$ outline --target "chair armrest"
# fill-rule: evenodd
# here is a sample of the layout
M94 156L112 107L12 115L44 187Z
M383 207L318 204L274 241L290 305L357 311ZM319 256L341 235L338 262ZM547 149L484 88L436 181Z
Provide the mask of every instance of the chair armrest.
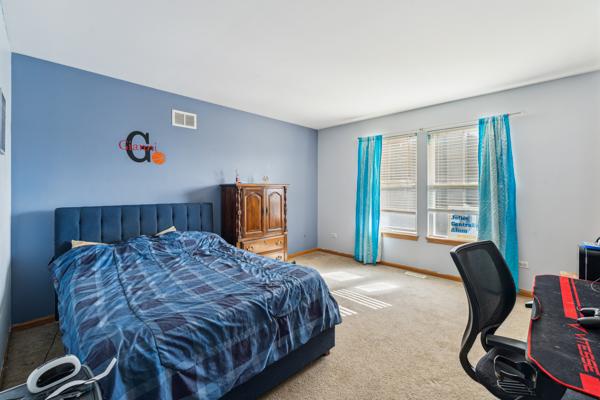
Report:
M522 341L506 337L494 335L486 335L486 344L492 347L509 351L525 355L527 350L527 343Z

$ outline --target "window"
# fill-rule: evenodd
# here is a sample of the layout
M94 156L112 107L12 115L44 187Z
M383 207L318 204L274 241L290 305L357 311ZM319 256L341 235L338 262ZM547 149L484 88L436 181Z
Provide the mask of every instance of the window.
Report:
M479 208L478 173L478 131L477 126L446 130L428 134L428 236L455 240L472 241L477 239L478 216Z
M381 183L380 201L381 213L381 226L384 231L397 232L416 233L417 225L417 135L415 134L383 138L380 179Z

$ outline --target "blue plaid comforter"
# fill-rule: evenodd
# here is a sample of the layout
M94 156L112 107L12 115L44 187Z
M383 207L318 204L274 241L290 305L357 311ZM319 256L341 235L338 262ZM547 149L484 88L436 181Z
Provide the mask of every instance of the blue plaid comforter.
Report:
M112 357L118 357L118 366L102 384L105 397L115 399L217 399L236 386L248 380L271 364L307 342L313 336L341 322L338 306L318 272L313 269L260 257L229 245L217 235L203 232L174 232L158 237L138 237L118 244L89 246L72 249L49 265L58 296L62 339L67 351L77 356L97 373L104 369Z

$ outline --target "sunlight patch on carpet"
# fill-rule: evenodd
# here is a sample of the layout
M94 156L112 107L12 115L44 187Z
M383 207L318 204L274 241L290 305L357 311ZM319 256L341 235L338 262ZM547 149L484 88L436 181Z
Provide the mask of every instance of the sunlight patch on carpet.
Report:
M348 308L338 305L339 306L340 314L344 317L345 317L358 314L357 313L357 312Z
M331 272L323 274L322 273L322 277L326 279L330 279L341 282L354 280L362 278L362 276L360 275L342 271L337 271L335 272Z
M427 277L426 275L410 271L406 271L405 274L406 275L419 278L422 279L426 279Z
M384 302L362 294L356 292L348 289L342 289L333 291L332 292L333 295L353 302L361 305L371 309L380 309L389 307L393 306L391 304Z
M369 284L365 285L357 286L355 288L368 293L390 290L397 288L398 286L390 283L384 282L378 282L376 283Z

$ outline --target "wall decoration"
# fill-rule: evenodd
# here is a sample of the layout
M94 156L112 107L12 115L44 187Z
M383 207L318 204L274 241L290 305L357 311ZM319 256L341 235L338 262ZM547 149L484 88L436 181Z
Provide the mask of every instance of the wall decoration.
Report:
M1 106L1 110L0 133L0 154L5 154L6 148L6 101L3 93L0 88Z
M164 164L166 160L166 155L162 152L158 150L157 143L150 144L150 134L139 131L132 131L125 140L121 140L119 143L119 149L125 150L129 158L133 161L139 163L148 162L152 162L158 165ZM139 137L143 140L143 144L134 143L134 140Z
M477 240L478 220L477 215L449 214L448 219L449 221L448 238L452 239L472 241Z

